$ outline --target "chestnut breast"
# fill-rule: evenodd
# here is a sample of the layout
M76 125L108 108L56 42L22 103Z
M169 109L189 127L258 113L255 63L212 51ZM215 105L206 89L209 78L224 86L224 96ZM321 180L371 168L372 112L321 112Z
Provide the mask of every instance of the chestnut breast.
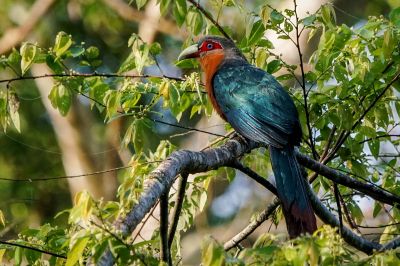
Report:
M217 113L225 120L227 119L221 110L215 98L214 90L213 86L212 81L214 75L218 69L219 66L222 62L224 58L224 54L223 50L214 50L216 51L209 52L199 58L200 64L205 74L205 81L206 89L209 99L210 99L213 106Z

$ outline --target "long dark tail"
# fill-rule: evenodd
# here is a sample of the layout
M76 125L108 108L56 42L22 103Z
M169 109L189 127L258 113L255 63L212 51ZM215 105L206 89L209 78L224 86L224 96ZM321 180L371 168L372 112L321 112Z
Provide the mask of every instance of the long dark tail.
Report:
M290 237L293 238L305 233L312 233L317 229L315 216L308 197L307 195L305 186L308 185L302 175L301 169L296 159L293 145L282 149L270 147L270 154L273 171L275 176L278 195L282 203L283 211L285 218L288 232Z

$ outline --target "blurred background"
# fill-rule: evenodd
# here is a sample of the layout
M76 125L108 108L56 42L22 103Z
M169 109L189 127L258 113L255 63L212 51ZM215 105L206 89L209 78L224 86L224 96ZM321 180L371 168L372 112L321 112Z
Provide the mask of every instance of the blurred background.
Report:
M95 198L114 199L118 185L118 170L83 177L67 178L62 177L97 172L128 165L132 152L122 148L121 141L128 122L122 118L105 124L102 117L85 98L77 97L67 116L63 117L51 107L47 96L52 86L51 78L13 83L13 87L18 93L20 105L21 133L12 128L0 133L0 179L11 179L15 181L0 180L0 208L6 217L7 225L0 233L6 239L25 228L38 226L52 220L57 213L71 206L74 194L87 189ZM133 0L0 0L0 54L8 55L14 48L18 49L23 41L35 42L41 47L51 47L58 32L63 31L71 35L75 41L99 47L102 64L98 72L114 73L129 54L127 43L132 33L137 33L146 43L159 42L163 49L157 60L164 75L179 76L183 74L173 64L184 42L188 37L186 30L177 26L170 15L161 16L156 1L151 0L138 11ZM222 176L217 176L210 186L206 208L196 219L194 228L183 236L183 258L188 259L188 263L199 256L199 245L205 234L212 234L222 241L229 239L246 225L254 212L262 210L271 195L245 176L238 174L231 184ZM338 25L344 23L350 26L356 26L372 15L387 15L392 8L400 6L400 0L344 1L331 1L336 11ZM148 149L154 149L162 139L168 139L180 148L199 150L207 146L214 136L198 133L182 134L185 130L158 124L154 132L149 132L148 139L144 140ZM189 121L187 113L179 123L221 134L225 133L225 125L215 114L210 118L198 117ZM218 17L219 22L232 28L235 40L241 37L246 27L240 14L226 7ZM295 47L271 35L269 39L274 42L278 54L282 53L284 59L294 64L299 60ZM306 11L315 12L326 0L298 1L300 12L305 17ZM292 0L268 1L279 10L292 7ZM285 232L284 225L277 228L267 221L253 236L271 229ZM249 0L245 2L249 9L258 12L258 7L266 1ZM50 72L45 66L35 65L31 71L32 76ZM302 46L307 57L315 44L302 39ZM221 1L199 1L207 10ZM158 223L150 220L146 226L148 236ZM145 73L160 74L159 67L147 67ZM52 180L17 182L18 179L39 179L61 177ZM0 79L8 78L15 75L0 69ZM168 122L176 123L175 118L167 112L163 115ZM61 226L66 224L64 215L55 220ZM87 71L84 66L71 66L78 71ZM0 90L5 90L5 84L1 84ZM146 237L146 230L141 234Z

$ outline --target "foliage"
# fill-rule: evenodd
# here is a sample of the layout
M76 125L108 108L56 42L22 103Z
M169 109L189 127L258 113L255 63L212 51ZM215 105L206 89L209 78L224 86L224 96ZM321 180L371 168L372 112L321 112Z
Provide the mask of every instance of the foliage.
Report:
M147 44L135 33L126 41L130 52L117 68L116 74L102 73L102 50L93 45L82 44L66 32L58 32L51 47L42 47L36 43L26 42L6 56L0 57L0 69L12 77L0 81L5 87L0 90L0 124L5 133L12 126L18 131L28 130L20 123L17 81L53 77L54 86L49 95L52 106L65 117L77 96L83 96L90 100L91 108L99 112L106 123L122 118L128 123L122 143L134 151L129 170L121 171L118 199L114 201L96 200L85 191L76 195L73 208L59 214L59 218L68 216L68 226L64 229L47 224L35 229L25 229L14 242L67 256L66 260L19 247L0 251L1 255L13 260L17 266L25 262L35 266L47 259L49 265L68 265L83 264L89 260L97 262L106 248L110 248L119 265L137 264L158 265L160 234L156 230L149 241L141 241L136 234L125 240L112 226L116 218L124 215L136 202L151 171L177 147L165 140L153 144L148 135L157 134L156 123L162 123L163 116L157 106L170 111L178 123L186 113L190 120L202 115L211 116L212 110L201 84L199 74L195 72L182 78L176 78L165 75L151 76L143 73L145 68L158 63L156 57L164 51L159 43ZM400 106L398 101L400 64L400 8L393 9L388 17L371 17L359 28L336 24L334 8L329 4L324 5L315 13L298 19L296 9L277 10L267 4L251 11L241 1L213 1L210 11L218 13L225 8L235 8L242 12L247 25L242 35L234 36L238 45L250 62L274 75L294 97L303 127L304 141L300 148L303 153L320 156L330 167L349 173L363 181L376 184L395 194L400 194L400 182L396 175L399 170L396 155L382 157L382 145L390 145L396 152L399 139L392 133L398 125ZM224 251L222 246L211 239L204 241L202 259L204 265L300 265L365 264L398 265L398 253L391 251L361 258L347 247L334 229L325 226L312 236L287 241L282 237L269 234L262 235L251 248L244 249L238 255ZM195 215L203 210L207 200L207 188L216 171L211 171L198 176L189 183L172 250L175 263L180 261L180 235L192 227ZM183 46L188 45L193 37L203 34L222 34L199 9L185 1L159 0L161 13L173 17L177 24L187 29L189 35ZM307 33L309 41L319 43L309 60L309 70L305 70L305 60L300 65L284 62L281 56L274 54L273 44L265 36L266 32L276 32L279 38L292 43L300 50L298 36ZM363 224L364 218L358 200L349 188L340 187L340 194L346 196L345 203L353 220L347 223ZM260 173L269 168L269 160L262 148L247 155L243 160ZM323 194L329 207L335 205L331 183L319 176L313 185L314 190ZM34 77L29 71L33 64L46 64L53 72ZM374 202L374 217L385 212L380 202ZM382 244L391 239L389 229L399 229L392 224L381 238ZM393 224L399 222L400 214L395 207L390 213ZM197 64L188 61L179 63L180 67L193 68ZM234 178L235 172L221 168L229 180ZM146 5L147 0L134 1L138 9ZM170 199L177 193L171 190ZM176 204L170 200L170 209Z
M276 235L267 233L260 236L251 248L244 249L237 257L225 252L221 246L213 240L209 239L205 241L203 249L203 265L274 265L372 265L380 265L397 265L400 261L397 254L392 251L384 253L379 253L367 258L361 258L354 254L352 250L344 246L341 238L334 229L328 226L323 226L316 231L312 236L307 236L288 241L285 241L285 236Z

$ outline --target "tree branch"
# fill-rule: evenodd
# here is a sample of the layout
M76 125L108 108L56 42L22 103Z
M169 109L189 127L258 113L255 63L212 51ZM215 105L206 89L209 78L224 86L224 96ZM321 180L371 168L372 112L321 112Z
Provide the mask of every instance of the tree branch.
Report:
M37 23L43 19L43 17L50 8L55 2L54 0L39 0L35 1L25 21L21 26L9 29L5 32L0 40L0 54L3 54L7 52L11 49L16 46L24 40L27 36L35 27Z
M32 76L21 76L13 78L0 80L0 83L9 83L17 81L26 80L32 80L44 78L55 78L60 77L58 78L69 77L93 77L116 78L133 78L131 79L140 78L160 78L160 79L164 78L177 81L185 81L185 79L180 77L176 77L164 75L158 76L143 74L144 75L130 74L105 73L99 73L95 72L91 73L80 73L74 72L72 73L65 73L51 74L47 74Z
M367 254L372 254L373 250L378 250L382 247L379 243L373 242L363 238L357 235L348 228L343 226L342 229L342 236L345 241L349 244L361 251L365 252ZM306 189L311 202L313 208L318 217L323 221L328 224L335 227L339 227L340 223L338 219L325 207L309 186L306 186Z
M384 95L393 84L400 79L400 72L397 72L397 73L393 78L384 88L378 95L370 104L364 111L351 128L351 130L346 131L342 138L340 138L335 146L332 151L331 154L335 154L350 135L353 130L360 125L364 118L369 112ZM389 68L393 65L389 64L382 73L383 73Z
M275 198L269 206L263 211L248 225L240 232L224 244L224 248L226 252L227 251L236 246L240 244L240 242L246 238L265 221L267 220L280 204L280 200L279 199L275 197Z
M146 15L142 12L135 9L127 3L122 0L103 0L103 2L116 12L119 16L128 21L133 21L138 23L145 19ZM158 24L153 26L156 30L160 32L176 38L177 37L184 39L186 35L184 31L180 30L174 22L170 20L161 17Z
M308 131L309 136L309 140L311 147L312 152L314 159L318 159L318 154L315 148L315 142L314 144L313 134L310 121L310 116L308 108L308 103L307 99L308 95L306 89L305 72L304 70L303 55L301 51L300 43L300 39L299 24L299 19L297 9L297 4L296 0L294 0L294 11L296 22L294 26L295 26L296 34L296 41L295 45L297 49L299 57L300 66L302 79L301 87L303 92L304 102L304 106L306 119L306 123Z
M174 239L174 238L179 220L180 215L182 208L183 203L186 190L186 186L188 177L188 174L182 173L181 176L178 186L178 193L176 199L174 208L172 214L173 219L168 234L168 246L170 250Z
M119 231L123 237L127 237L136 227L165 191L172 186L176 176L181 173L195 173L208 171L223 166L228 165L236 158L259 146L257 144L240 137L235 137L219 147L200 152L187 151L183 150L179 151L173 153L154 170L144 184L144 190L139 199L137 204L133 208L125 217L121 217L114 223L114 228ZM107 250L99 260L98 265L104 266L107 265L113 265L114 259L110 250Z
M356 190L361 192L373 198L378 201L394 206L400 204L400 197L385 190L375 185L361 182L344 174L332 169L327 166L312 159L304 155L299 152L296 152L296 156L300 164L307 168L312 170L325 177L337 183Z
M114 224L114 228L120 232L123 237L127 237L137 226L165 191L172 186L176 176L182 173L196 173L208 171L223 166L228 166L233 165L234 161L239 157L255 148L260 147L256 143L249 141L241 137L235 137L218 148L213 148L200 152L196 152L183 150L175 152L165 160L153 171L145 182L144 186L144 190L137 203L133 208L125 217L120 217ZM360 182L334 170L298 152L295 154L300 164L340 184L357 190L382 202L393 205L400 203L400 197L392 194L374 185ZM349 229L345 227L343 229L343 237L347 242L360 250L370 254L374 248L378 250L381 246L377 243L371 242L356 235ZM339 221L326 209L315 195L309 195L312 199L313 207L317 215L325 222L334 226L339 226ZM112 253L108 250L101 258L98 264L102 266L108 265L112 265L114 260ZM245 234L249 234L254 230L251 226ZM258 223L253 225L255 229L262 219L259 219ZM271 212L271 210L264 213L266 214ZM236 239L240 239L238 235Z
M195 6L197 10L198 10L209 20L214 24L221 33L222 34L228 39L232 41L234 41L233 40L216 20L214 20L212 16L197 2L194 0L186 0L189 2L194 6Z
M172 264L170 260L171 257L170 254L168 242L168 222L169 192L169 188L167 188L165 192L161 195L159 207L160 207L160 227L161 249L160 247L161 255L161 260L169 266L173 265Z
M43 250L38 248L25 245L17 243L7 242L9 241L0 240L0 244L5 245L11 246L18 247L31 250L34 251L40 252L41 253L50 255L56 257L64 259L68 259L67 258L66 256L62 254L58 254L50 251Z
M263 186L271 192L276 195L277 195L277 191L274 185L272 184L266 179L258 174L248 167L244 165L238 160L234 160L230 166L238 170L247 175L258 183Z

